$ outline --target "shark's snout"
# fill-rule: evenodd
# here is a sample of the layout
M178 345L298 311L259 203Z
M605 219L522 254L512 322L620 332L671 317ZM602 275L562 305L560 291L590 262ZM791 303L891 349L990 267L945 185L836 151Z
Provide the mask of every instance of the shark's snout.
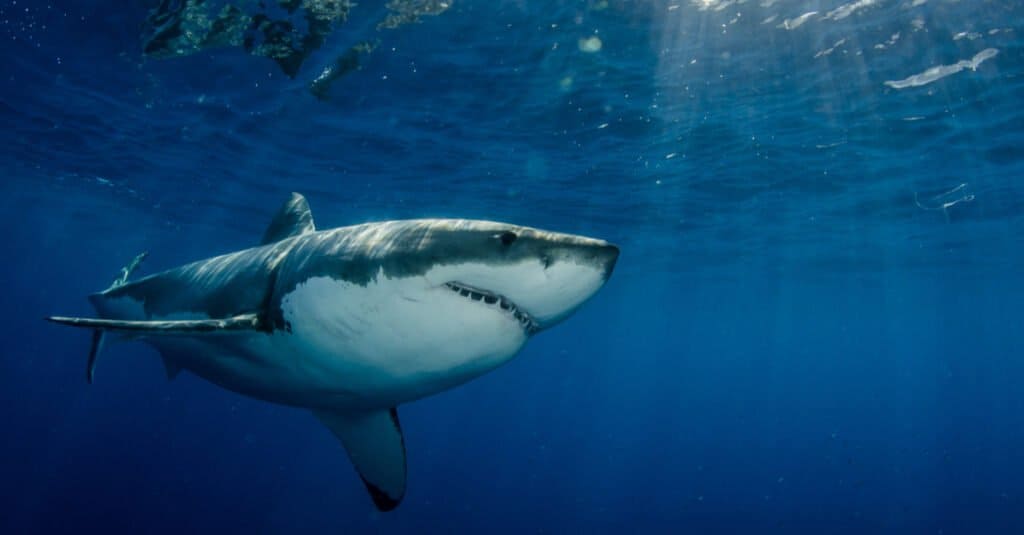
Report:
M603 241L577 236L572 236L553 243L550 256L558 260L544 263L543 276L523 279L535 281L536 287L525 285L510 293L520 299L521 303L536 321L540 329L545 329L558 323L570 315L604 285L611 275L617 262L620 252L618 247Z
M598 255L604 267L604 279L607 281L610 277L616 265L620 252L619 248L615 245L607 244L600 248Z

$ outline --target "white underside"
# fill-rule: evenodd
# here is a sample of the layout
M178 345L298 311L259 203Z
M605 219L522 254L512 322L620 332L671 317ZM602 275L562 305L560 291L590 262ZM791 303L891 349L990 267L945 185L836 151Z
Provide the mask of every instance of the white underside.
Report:
M561 261L548 269L534 261L501 265L473 264L439 265L420 276L389 278L382 271L365 286L322 276L304 281L281 299L281 310L292 331L278 330L273 333L206 334L189 337L157 336L146 338L178 367L188 370L227 389L272 402L305 407L335 409L367 409L386 408L446 390L496 368L517 354L528 336L511 312L495 304L472 300L446 287L445 282L457 282L503 296L546 326L568 315L603 283L603 273L597 269ZM146 319L140 303L126 298L104 302L101 315L122 319ZM156 320L205 319L203 313L148 318Z
M307 280L283 298L281 305L285 320L291 325L291 332L227 334L206 334L193 337L153 337L146 339L173 360L175 364L225 388L276 403L315 408L348 409L385 408L449 389L491 370L512 358L527 340L527 335L511 314L497 306L468 299L425 276L389 279L382 274L365 286L324 277ZM108 315L126 319L144 317L139 302L124 299L108 303ZM149 319L199 319L202 314L177 314L172 317L154 317Z
M292 333L284 336L300 361L306 384L338 385L348 394L369 405L390 406L445 390L492 370L514 356L526 341L527 335L512 315L498 307L463 297L440 284L431 284L426 277L386 278L382 274L365 286L327 278L312 278L284 297L281 305L285 319L291 325Z

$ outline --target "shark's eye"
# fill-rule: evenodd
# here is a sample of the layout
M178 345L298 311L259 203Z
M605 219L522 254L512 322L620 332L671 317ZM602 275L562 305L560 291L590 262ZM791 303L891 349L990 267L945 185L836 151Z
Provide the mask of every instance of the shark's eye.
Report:
M499 234L495 236L497 238L505 245L507 246L513 243L518 237L516 233L510 231L506 231Z

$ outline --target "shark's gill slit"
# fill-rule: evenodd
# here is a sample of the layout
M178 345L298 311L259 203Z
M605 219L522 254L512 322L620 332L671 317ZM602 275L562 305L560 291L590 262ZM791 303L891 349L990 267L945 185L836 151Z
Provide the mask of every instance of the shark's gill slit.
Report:
M540 329L535 320L526 312L522 310L514 303L503 296L494 294L490 292L452 281L444 284L449 289L463 297L492 306L497 306L502 310L510 313L529 335Z

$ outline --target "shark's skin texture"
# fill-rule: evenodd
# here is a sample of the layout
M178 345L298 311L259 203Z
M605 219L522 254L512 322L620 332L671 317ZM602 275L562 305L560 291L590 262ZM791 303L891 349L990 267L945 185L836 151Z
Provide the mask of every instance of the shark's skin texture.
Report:
M271 223L260 246L192 263L134 281L124 281L89 297L100 318L50 318L58 323L95 329L89 376L104 332L125 333L149 343L160 352L170 377L185 369L226 389L269 402L311 409L343 443L379 510L396 508L405 493L405 455L396 406L452 388L496 368L515 356L529 337L565 319L604 284L612 272L620 250L604 241L496 222L449 219L390 221L317 231L304 197L294 193Z

